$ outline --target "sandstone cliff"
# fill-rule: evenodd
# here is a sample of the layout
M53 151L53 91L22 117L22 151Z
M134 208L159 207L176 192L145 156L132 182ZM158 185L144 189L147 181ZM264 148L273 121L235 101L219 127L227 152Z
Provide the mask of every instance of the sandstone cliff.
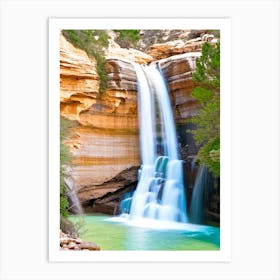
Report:
M96 62L83 51L74 47L61 36L60 65L61 115L69 119L78 121L79 126L72 128L72 137L65 142L72 154L72 163L68 173L67 183L69 188L74 190L82 204L89 207L90 203L96 200L127 186L136 181L136 175L134 170L138 169L139 164L138 133L136 77L131 64L125 61L113 59L108 59L106 69L109 79L107 90L100 97L99 92L99 78L96 71ZM134 179L114 180L122 171L131 169Z
M174 55L187 53L192 52L201 52L202 48L202 46L207 40L207 42L215 44L216 40L213 35L209 34L203 34L201 38L199 35L199 37L185 41L181 39L180 40L176 40L170 41L163 43L158 43L150 46L146 52L155 59L157 60L169 57Z
M60 111L62 116L72 120L79 120L79 113L91 107L96 101L96 97L99 91L99 78L96 69L96 60L89 58L85 52L75 47L71 44L60 34Z
M66 141L73 158L67 181L70 189L74 190L82 204L87 212L98 211L111 214L118 212L118 203L123 193L134 189L137 181L137 173L140 163L138 136L137 97L137 87L135 71L130 61L135 61L139 63L159 63L166 78L170 92L177 123L183 123L189 118L198 113L197 104L190 94L193 87L192 74L195 64L195 60L200 54L203 38L184 42L180 41L152 45L146 53L131 49L122 49L115 43L111 41L106 52L106 72L109 78L107 90L100 96L99 92L99 79L96 69L96 61L88 56L84 51L74 47L61 35L60 48L60 101L61 115L69 119L78 121L79 125L73 129L71 138Z

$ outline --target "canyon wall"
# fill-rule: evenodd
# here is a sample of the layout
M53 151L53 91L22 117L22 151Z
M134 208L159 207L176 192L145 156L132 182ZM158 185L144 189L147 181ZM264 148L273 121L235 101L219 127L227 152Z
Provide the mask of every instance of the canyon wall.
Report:
M203 43L202 39L192 40L185 43L179 42L168 42L164 44L157 44L149 48L146 53L131 49L120 48L116 43L110 41L109 47L106 51L106 72L109 78L107 89L100 95L99 90L99 79L96 69L96 61L80 49L76 48L61 35L60 40L60 115L71 120L77 121L78 125L71 129L71 136L64 141L72 154L72 163L68 170L67 182L69 189L76 193L86 212L97 211L110 214L117 214L119 202L124 193L135 188L137 181L137 174L140 162L137 108L137 89L136 76L131 61L145 64L158 62L167 81L177 124L183 124L191 117L198 113L197 103L190 95L194 85L192 79L196 58L200 55L201 47Z

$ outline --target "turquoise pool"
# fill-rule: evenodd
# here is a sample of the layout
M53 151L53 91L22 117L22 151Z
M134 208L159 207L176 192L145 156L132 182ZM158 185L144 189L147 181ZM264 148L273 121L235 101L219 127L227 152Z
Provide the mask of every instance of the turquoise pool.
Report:
M68 218L79 227L79 236L82 240L96 242L101 248L101 250L219 250L220 246L220 229L216 227L182 223L166 222L146 219L130 220L126 217L115 217L104 215L87 215L79 216L73 215Z

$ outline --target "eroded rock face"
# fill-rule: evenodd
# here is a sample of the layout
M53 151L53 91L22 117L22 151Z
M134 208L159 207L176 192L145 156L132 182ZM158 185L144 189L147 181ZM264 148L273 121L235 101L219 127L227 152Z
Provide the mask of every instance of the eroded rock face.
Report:
M173 56L166 59L162 59L158 61L161 67L163 73L166 78L170 93L173 105L176 121L178 123L184 123L188 119L198 114L199 111L197 101L191 96L191 92L194 88L194 84L192 74L195 69L195 60L202 54L199 52L192 52L189 53L178 55Z
M85 51L76 48L66 40L62 34L60 36L60 105L61 115L73 120L79 120L79 113L91 107L90 106L96 102L96 97L99 90L99 77L96 71L96 61L88 57Z
M83 189L81 193L79 193L79 197L85 196L87 200L83 203L84 211L87 213L98 212L107 214L114 215L120 214L120 203L125 193L132 192L136 189L138 174L139 166L133 166L126 169L121 172L116 176L109 180L103 183L100 189L102 194L100 197L96 197L98 186L89 186ZM92 193L96 194L90 201L88 198L88 193ZM108 190L105 193L104 190Z
M134 68L131 62L120 59L107 59L106 66L106 71L109 78L110 79L108 83L108 88L116 90L131 91L137 91L137 87L136 76Z
M122 49L118 46L109 48L107 52L108 59L106 65L106 70L109 78L107 90L100 97L99 92L99 77L96 70L96 61L88 56L85 51L76 48L63 37L62 33L60 36L60 109L61 115L69 119L78 121L84 125L101 128L103 127L115 129L125 127L130 127L135 129L137 120L136 112L137 106L137 89L135 72L132 65L129 60L145 63L151 60L151 57L140 51ZM109 58L119 55L119 59ZM130 113L130 119L126 118Z
M89 205L109 194L113 193L137 180L137 174L134 170L128 172L130 179L122 180L118 179L119 174L136 166L137 171L140 164L138 138L137 97L137 88L135 71L131 63L127 61L128 53L134 59L146 61L147 55L141 56L140 52L124 51L121 55L126 56L126 60L110 58L107 59L106 70L109 78L108 87L102 95L99 94L99 78L96 71L96 63L94 59L88 57L85 52L74 47L61 35L60 66L60 87L61 115L69 119L78 120L79 126L73 128L70 139L65 142L72 155L72 162L71 167L68 171L67 183L69 188L75 192L82 205ZM107 198L106 206L113 203Z
M138 135L127 130L98 129L84 126L74 127L72 132L72 136L69 140L65 142L72 154L72 160L71 169L68 170L68 174L72 179L67 181L71 184L70 189L74 188L81 203L100 198L110 192L112 193L125 185L123 180L117 180L109 181L117 177L121 172L134 166L139 166L140 162L139 155ZM138 177L134 171L131 175L134 179L127 180L129 184Z
M170 41L162 43L155 44L149 47L148 51L147 49L147 54L151 55L154 59L155 60L157 60L170 57L174 55L187 53L192 52L201 52L202 46L206 41L215 44L216 40L213 35L207 34L203 34L203 36L202 37L198 37L187 41L182 40L178 40Z
M112 59L116 58L120 60L132 61L136 62L140 64L145 64L151 62L154 58L150 55L138 50L130 48L131 49L121 48L114 40L110 39L109 40L109 46L107 50L105 55L107 59Z
M137 87L135 71L131 63L125 61L114 59L108 59L106 63L106 71L109 78L108 87L104 94L87 110L80 114L80 123L86 126L89 126L97 128L112 129L124 129L137 131L138 127L137 108Z

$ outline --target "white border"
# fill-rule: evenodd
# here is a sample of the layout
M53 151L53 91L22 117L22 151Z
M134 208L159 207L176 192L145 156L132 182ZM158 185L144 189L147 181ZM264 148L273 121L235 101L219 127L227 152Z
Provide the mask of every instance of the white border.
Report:
M280 4L278 0L182 0L131 1L45 0L36 1L26 0L0 0L0 80L0 131L0 165L0 280L24 279L29 280L78 280L110 280L152 279L157 280L246 280L280 280L280 247L279 238L280 234L279 151L279 110L279 94ZM48 17L128 17L220 17L229 16L232 20L232 96L231 100L232 120L232 261L228 263L157 263L140 262L131 263L48 263L48 159L48 62Z
M216 262L229 262L231 259L231 198L230 200L231 173L231 72L230 60L231 56L231 27L229 18L202 18L198 19L184 18L94 18L83 19L71 18L67 19L51 18L49 21L49 152L50 156L49 163L49 251L49 260L53 262L124 262L146 261L151 262L203 262L207 261ZM127 29L128 25L130 29L219 29L221 33L221 232L220 251L101 251L95 251L91 252L79 251L72 252L59 250L59 237L58 233L59 225L59 38L60 30L65 29Z

